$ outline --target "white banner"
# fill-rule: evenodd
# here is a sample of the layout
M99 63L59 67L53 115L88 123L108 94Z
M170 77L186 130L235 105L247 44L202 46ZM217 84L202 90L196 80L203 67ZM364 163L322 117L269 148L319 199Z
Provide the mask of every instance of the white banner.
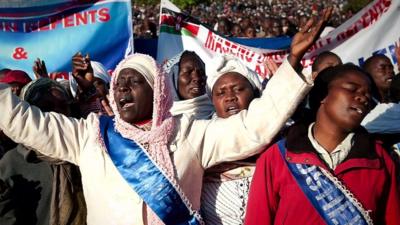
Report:
M394 52L395 42L399 40L400 36L400 0L376 0L367 6L353 17L337 28L318 40L305 56L302 62L306 72L310 72L312 63L316 56L323 51L331 51L337 54L341 57L343 62L351 62L357 65L362 65L365 59L375 54L384 54L390 58L394 64L397 63ZM178 12L176 7L167 7L173 5L167 0L162 0L160 20L160 35L158 41L157 61L161 63L184 50L189 50L194 51L204 60L206 64L212 63L211 59L216 54L229 54L238 58L250 68L258 73L262 79L267 76L267 72L263 65L266 56L279 64L289 54L289 49L284 49L280 50L272 49L254 48L236 43L221 36L212 31L193 19Z

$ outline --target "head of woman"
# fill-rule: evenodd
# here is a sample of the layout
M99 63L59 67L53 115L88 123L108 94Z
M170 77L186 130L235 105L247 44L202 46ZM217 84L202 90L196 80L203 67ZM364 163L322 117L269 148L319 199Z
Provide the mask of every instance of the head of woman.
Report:
M368 76L367 73L357 66L350 64L346 64L328 68L322 71L316 79L313 88L310 93L310 104L311 112L315 115L315 124L322 124L329 129L345 132L350 132L359 127L361 122L365 116L369 113L372 101L371 100L371 87L372 82Z
M181 56L179 63L179 69L178 76L176 79L178 94L180 99L183 100L191 99L205 94L206 90L205 89L206 81L205 64L197 54L193 52L189 51L184 51Z
M250 70L239 61L233 58L225 56L226 57L220 57L215 60L215 65L219 65L210 74L207 81L208 90L210 98L211 98L215 108L217 116L221 118L227 118L248 108L251 102L254 98L259 97L262 85L261 84L256 73Z
M152 119L153 107L153 93L154 80L158 72L156 62L149 56L140 54L136 54L127 58L120 63L114 73L114 76L112 80L111 89L112 100L110 102L114 112L118 112L118 116L124 121L130 124Z
M56 81L46 78L40 78L31 82L22 89L21 94L21 98L29 103L38 107L44 112L53 112L60 113L67 116L71 116L71 109L70 107L71 99L67 91L61 84Z

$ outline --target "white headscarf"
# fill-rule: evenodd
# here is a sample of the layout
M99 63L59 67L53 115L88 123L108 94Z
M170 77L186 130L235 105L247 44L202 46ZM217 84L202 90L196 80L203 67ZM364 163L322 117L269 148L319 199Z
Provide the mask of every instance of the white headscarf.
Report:
M91 65L93 69L94 75L94 77L98 78L102 80L107 84L109 84L111 80L111 78L107 71L107 70L103 64L99 62L95 61L91 61Z
M209 97L205 94L201 96L192 99L182 100L179 98L178 89L179 65L182 55L187 51L184 51L169 59L163 66L164 71L168 74L168 78L172 87L173 100L174 100L172 108L170 110L171 114L174 116L182 114L188 114L193 115L197 119L206 119L211 117L214 111L214 107Z
M123 69L130 68L135 70L141 74L146 80L153 90L154 88L154 82L155 76L158 72L157 69L157 65L155 65L154 59L151 57L147 55L141 54L135 54L123 60L120 64L119 64L114 72L115 79L116 81L117 77Z
M262 89L262 85L257 74L253 71L248 68L240 61L232 56L228 55L221 56L217 56L212 59L213 64L211 64L210 68L207 72L208 77L207 78L207 93L212 100L212 90L214 85L219 78L223 75L230 72L235 72L240 74L245 77L249 81L252 86L254 90L261 91Z

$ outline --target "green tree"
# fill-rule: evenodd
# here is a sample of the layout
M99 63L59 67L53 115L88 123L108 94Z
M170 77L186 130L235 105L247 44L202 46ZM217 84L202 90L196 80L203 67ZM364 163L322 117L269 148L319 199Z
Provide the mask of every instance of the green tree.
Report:
M151 5L155 5L161 2L159 1L161 0L131 0L132 6L135 2L135 4L139 4L142 5L140 4Z

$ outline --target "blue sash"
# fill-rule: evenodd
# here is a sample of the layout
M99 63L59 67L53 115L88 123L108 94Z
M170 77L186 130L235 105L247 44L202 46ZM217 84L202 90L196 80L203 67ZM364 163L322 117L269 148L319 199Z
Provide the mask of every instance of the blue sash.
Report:
M366 219L361 212L353 202L349 200L347 196L322 172L320 168L314 165L310 165L290 163L286 160L285 156L286 152L285 141L283 138L278 144L280 152L289 169L299 186L313 206L328 225L345 225L349 224L366 225L368 224Z
M170 182L153 162L142 147L133 141L124 138L115 130L113 118L104 116L100 116L100 131L109 155L119 172L133 189L156 214L166 225L199 225L200 223L186 206L181 197L174 187Z

